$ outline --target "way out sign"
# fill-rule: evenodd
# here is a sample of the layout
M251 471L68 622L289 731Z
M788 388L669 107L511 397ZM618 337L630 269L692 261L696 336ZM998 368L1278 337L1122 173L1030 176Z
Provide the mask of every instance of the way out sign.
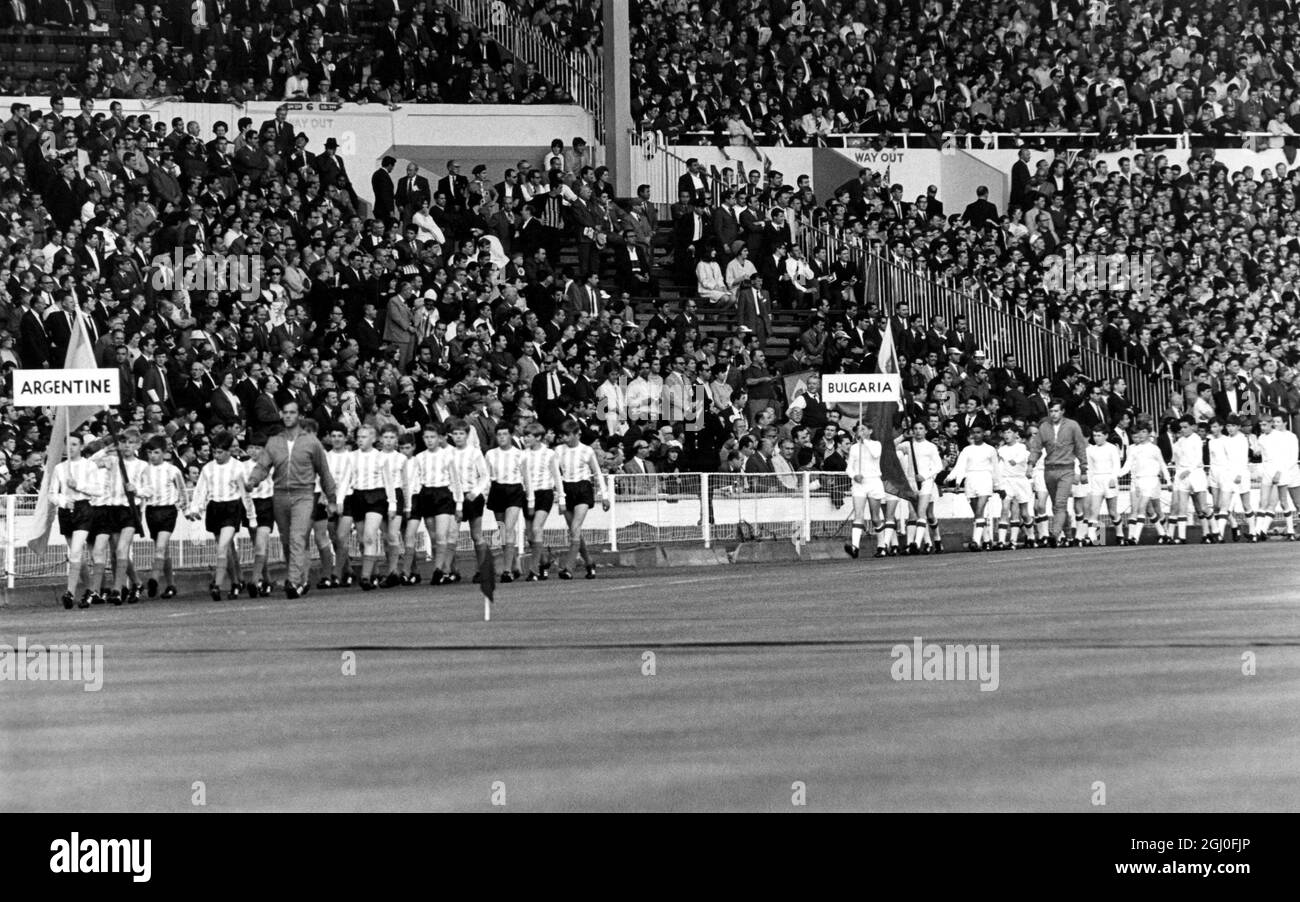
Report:
M874 374L868 375L850 374L822 375L823 398L828 403L856 403L889 402L897 401L901 396L901 377L897 374Z
M120 376L116 369L81 369L14 370L14 404L19 407L64 406L113 406L120 403Z

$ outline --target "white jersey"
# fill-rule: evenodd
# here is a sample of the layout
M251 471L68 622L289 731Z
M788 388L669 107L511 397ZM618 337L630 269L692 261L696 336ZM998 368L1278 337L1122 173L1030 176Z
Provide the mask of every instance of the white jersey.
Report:
M471 501L486 494L490 483L486 462L482 454L477 447L472 447L467 444L464 448L452 449L454 479L458 492Z
M994 485L998 484L997 476L999 468L999 458L997 450L987 444L971 445L962 448L949 479L959 482L975 474L985 474L992 479Z
M274 493L274 483L273 476L268 472L263 481L249 490L249 497L255 499L270 499ZM243 462L246 478L250 477L257 466L258 460L251 458Z
M1248 469L1249 455L1249 441L1245 435L1239 432L1236 436L1223 435L1209 440L1211 468L1225 472L1234 471L1244 471Z
M1122 471L1130 473L1134 481L1154 479L1158 481L1165 472L1165 462L1162 454L1158 446L1150 441L1142 444L1134 444L1130 448L1127 460Z
M1117 479L1122 469L1120 449L1111 443L1107 442L1101 445L1089 444L1086 449L1087 469L1091 479Z
M847 471L850 478L862 477L866 480L880 480L882 475L881 466L882 445L880 441L872 439L857 441L850 447L847 464Z
M997 451L1000 469L1000 479L1004 481L1012 479L1029 479L1028 467L1029 455L1028 447L1022 442L1017 442L1013 444L1005 444L999 447Z
M1271 433L1259 435L1258 442L1262 458L1261 467L1269 473L1285 472L1297 466L1297 461L1300 456L1300 442L1295 433L1284 430L1274 429Z
M919 440L903 437L898 443L900 457L906 467L911 467L918 486L933 481L943 468L942 458L934 444L926 439Z
M1194 433L1180 438L1172 445L1173 461L1175 466L1179 471L1186 470L1204 470L1204 441L1198 434Z
M504 450L497 447L488 450L485 457L491 483L505 485L523 485L525 477L525 467L526 459L525 452L517 448L512 447Z

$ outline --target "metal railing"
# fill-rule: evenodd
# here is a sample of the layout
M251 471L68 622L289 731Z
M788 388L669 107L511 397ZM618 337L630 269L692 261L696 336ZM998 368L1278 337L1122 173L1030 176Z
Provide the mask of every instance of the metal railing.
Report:
M576 50L571 51L543 35L529 22L499 0L444 0L445 5L454 10L462 20L485 32L521 62L534 64L539 74L552 84L566 90L576 102L593 115L596 129L603 143L604 112L604 94L603 61L599 55L591 56Z
M1079 353L1081 370L1091 379L1124 379L1128 385L1128 397L1138 410L1159 419L1175 389L1173 382L1166 378L1155 379L1132 364L1117 359L1097 349L1005 311L957 287L874 254L866 254L863 263L868 293L875 284L879 297L887 298L889 310L906 301L914 314L924 316L927 327L932 316L944 316L947 328L951 328L957 315L965 317L971 333L978 337L988 355L989 367L995 367L1006 353L1016 354L1018 365L1034 378L1052 374L1075 352ZM1034 386L1022 386L1026 394L1033 394Z
M1040 131L971 133L950 131L936 132L909 131L905 132L833 132L809 142L801 131L795 134L796 146L816 146L838 148L866 147L870 142L879 141L885 146L904 149L981 150L1016 148L1023 145L1068 142L1070 146L1085 146L1104 137L1104 133L1093 131ZM1198 136L1187 133L1159 134L1133 135L1135 144L1174 149L1187 149ZM693 130L680 133L681 143L703 146L732 145L731 135L715 130ZM754 130L755 143L760 147L767 146L763 142L771 133ZM1244 133L1227 137L1245 140L1251 135L1269 137L1266 133ZM664 142L663 136L659 134L657 140Z
M611 502L608 513L598 505L588 513L582 534L590 548L615 551L673 543L688 547L731 547L742 541L778 540L806 543L819 538L846 537L852 516L851 479L843 472L793 470L780 473L666 473L606 475L606 498ZM29 550L22 542L35 509L36 496L6 496L0 504L0 533L6 537L5 565L8 581L59 578L66 574L66 554L61 539L40 550ZM176 571L211 569L215 560L215 544L198 526L182 520L171 548ZM942 493L935 505L939 520L966 520L972 512L960 487L940 486ZM555 552L568 546L564 518L554 509L544 531L544 543ZM153 542L148 538L136 538L131 555L139 573L147 573L153 562ZM252 563L252 543L242 534L236 542L242 564ZM429 545L422 532L417 549L417 566L427 570ZM1119 478L1120 512L1129 510L1129 477ZM484 515L484 526L490 544L501 543L492 514ZM279 535L272 535L270 563L282 563ZM473 552L467 528L462 529L459 552ZM989 517L1000 516L1000 502L994 495L986 512ZM1251 464L1251 491L1259 489L1258 467ZM1288 500L1275 507L1277 516L1292 510ZM522 551L526 546L521 529L514 539ZM472 567L472 554L459 559L461 567ZM354 543L353 564L361 562ZM315 546L309 539L309 549L315 557Z

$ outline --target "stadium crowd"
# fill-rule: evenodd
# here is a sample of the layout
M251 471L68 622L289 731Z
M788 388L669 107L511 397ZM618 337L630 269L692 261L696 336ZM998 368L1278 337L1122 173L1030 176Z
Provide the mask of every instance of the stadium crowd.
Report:
M20 76L0 71L0 94L11 96L58 93L98 99L176 98L194 102L296 100L323 103L572 103L564 87L550 84L532 63L518 62L484 32L465 24L448 5L440 2L355 4L342 0L303 4L278 3L267 0L208 0L195 6L188 20L175 21L162 4L123 3L121 18L102 16L91 2L14 2L0 6L0 29L12 29L6 40L23 41L37 34L77 38L84 51L66 65L38 66Z
M977 136L1000 132L1085 132L1092 146L1120 149L1143 135L1187 133L1207 141L1245 132L1259 133L1260 144L1280 146L1300 128L1300 101L1295 42L1300 32L1290 3L1185 3L1055 0L1015 3L869 3L840 0L721 0L687 3L666 0L633 2L633 115L644 129L662 132L671 143L724 143L799 146L823 144L829 135L849 133L921 137L921 146L942 146L945 134ZM549 9L556 3L524 3L519 6ZM574 43L591 40L584 32L574 32Z

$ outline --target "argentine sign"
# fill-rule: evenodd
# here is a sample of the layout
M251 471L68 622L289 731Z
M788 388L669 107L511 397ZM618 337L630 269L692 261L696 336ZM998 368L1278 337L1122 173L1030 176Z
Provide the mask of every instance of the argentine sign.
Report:
M898 374L837 374L822 376L823 397L827 403L861 403L897 401L901 396L901 380Z
M80 369L14 370L14 404L19 407L116 405L120 403L120 375L116 369Z

